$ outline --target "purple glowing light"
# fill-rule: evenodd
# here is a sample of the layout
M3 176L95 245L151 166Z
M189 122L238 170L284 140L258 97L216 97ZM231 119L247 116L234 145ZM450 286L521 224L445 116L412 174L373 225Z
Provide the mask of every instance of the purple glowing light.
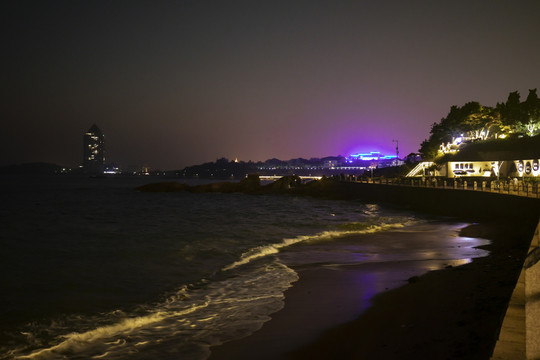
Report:
M389 160L396 159L397 155L382 155L380 152L376 151L372 151L368 153L364 153L352 154L350 155L346 158L348 162L357 161L361 160L359 161Z

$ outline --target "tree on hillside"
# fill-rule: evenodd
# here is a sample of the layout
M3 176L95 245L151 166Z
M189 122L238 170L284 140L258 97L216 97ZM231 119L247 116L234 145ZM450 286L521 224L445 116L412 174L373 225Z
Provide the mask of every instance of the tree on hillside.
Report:
M506 102L497 104L495 108L484 106L477 102L469 102L461 107L455 105L451 107L448 115L439 122L432 125L429 138L422 142L419 151L424 159L433 159L437 154L441 144L449 142L453 138L464 135L473 139L485 139L497 133L508 133L527 134L531 136L540 133L540 102L536 89L531 89L526 100L521 102L519 91L514 91L509 94Z
M540 100L537 96L536 89L531 89L527 98L524 103L522 103L523 110L527 115L527 120L526 124L523 124L526 129L527 134L531 136L537 134L540 130Z
M501 122L510 128L513 133L533 135L539 131L540 125L540 100L537 94L537 89L530 89L526 100L522 102L520 100L520 95L517 91L510 93L506 103L496 105L501 115Z
M527 98L523 104L524 112L526 112L529 118L529 120L538 121L540 118L540 100L538 97L537 93L537 89L536 88L534 89L530 89Z
M523 108L521 105L520 96L519 92L515 91L510 93L506 102L501 104L497 104L497 107L501 115L501 120L503 124L512 127L514 127L521 123L525 122L527 118L526 114L523 110Z
M443 142L447 142L451 139L451 135L446 132L444 127L439 123L434 123L431 128L430 137L422 142L420 146L419 152L424 160L433 159L437 154L439 147Z
M456 106L452 106L448 115L439 122L433 124L430 133L430 138L421 143L421 147L419 151L422 155L424 159L431 159L435 157L441 144L449 142L454 138L464 135L475 138L479 137L482 130L486 135L490 130L490 126L497 121L498 117L495 109L483 106L477 102L470 102L460 107Z

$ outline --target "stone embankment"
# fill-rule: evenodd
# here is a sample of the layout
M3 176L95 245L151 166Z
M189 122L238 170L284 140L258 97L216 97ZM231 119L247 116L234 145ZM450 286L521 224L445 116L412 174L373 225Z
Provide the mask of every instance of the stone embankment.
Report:
M475 191L469 191L447 188L435 188L400 186L380 184L347 182L328 181L328 183L315 184L294 190L301 193L305 192L311 195L348 199L358 199L366 202L385 203L397 205L413 210L451 216L481 220L490 220L494 218L515 218L537 220L540 216L540 199L489 192ZM318 195L316 190L318 186L320 190Z
M540 221L537 226L521 271L520 275L508 306L491 360L522 359L540 359L540 246Z

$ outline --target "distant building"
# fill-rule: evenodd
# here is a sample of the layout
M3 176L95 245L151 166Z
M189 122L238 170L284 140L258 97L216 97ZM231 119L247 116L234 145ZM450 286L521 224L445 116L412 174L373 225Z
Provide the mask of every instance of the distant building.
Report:
M102 174L104 170L104 163L105 159L104 154L104 135L98 127L94 124L84 135L83 143L84 147L83 152L83 169L87 172L93 174Z
M540 178L540 159L508 160L477 160L461 160L451 161L438 165L432 162L420 162L414 169L410 171L407 177L440 176L449 178L470 177L503 178L511 177L512 178Z
M345 158L345 164L341 166L342 168L355 169L363 169L365 170L373 168L380 168L403 165L401 164L405 163L395 155L384 155L377 151L371 151L373 152L366 153L352 154Z

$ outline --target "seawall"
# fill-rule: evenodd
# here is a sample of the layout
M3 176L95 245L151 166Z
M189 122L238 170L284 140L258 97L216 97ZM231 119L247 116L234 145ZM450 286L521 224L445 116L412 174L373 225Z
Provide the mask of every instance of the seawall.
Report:
M537 226L518 280L507 309L493 354L491 360L522 359L540 359L540 246L540 220Z
M366 202L387 203L413 210L427 212L439 215L453 216L477 220L490 220L496 218L518 219L529 221L537 221L540 216L540 199L511 195L468 190L444 189L387 185L381 184L361 183L327 180L292 189L292 193L344 199L358 199Z

